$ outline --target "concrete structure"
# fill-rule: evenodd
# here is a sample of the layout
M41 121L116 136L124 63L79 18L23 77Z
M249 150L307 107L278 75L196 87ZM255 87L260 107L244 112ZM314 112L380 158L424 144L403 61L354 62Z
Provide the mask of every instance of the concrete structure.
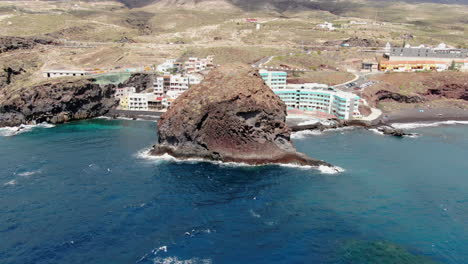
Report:
M282 71L269 71L265 70L261 69L263 70L259 70L260 75L263 80L264 80L266 85L273 89L284 89L286 88L287 78L287 73Z
M466 70L466 63L468 60L468 49L457 49L449 47L445 44L441 44L435 48L431 48L423 46L414 47L408 46L404 48L391 48L388 61L381 61L379 68L382 71L401 71L399 72L408 71L422 71L426 70L433 71L444 71L448 69L453 65L457 69L462 70Z
M87 71L77 70L49 70L43 72L43 77L50 78L58 77L73 76L83 76L91 74L91 73Z
M176 92L180 95L180 94L189 89L191 85L199 84L202 80L202 76L191 74L193 75L169 75L161 77L156 77L156 81L153 85L154 89L154 94L157 96L162 96L166 95L169 91Z
M136 93L136 88L134 87L124 87L122 88L117 88L116 90L115 97L120 99L127 96L128 95L132 93Z
M151 101L156 101L156 96L152 93L131 93L126 96L122 97L120 101L119 108L123 110L140 111L148 111L149 109L148 102Z
M328 22L324 22L324 23L318 25L319 28L328 30L332 31L336 29L333 25L333 24Z
M379 70L379 64L377 62L367 61L363 61L361 65L361 72L375 72Z
M358 109L359 107L360 97L354 94L346 92L338 91L331 89L323 89L324 85L313 86L317 84L305 84L301 85L290 85L285 89L274 89L273 91L284 101L287 106L288 110L297 109L307 111L317 111L331 114L340 119L345 120L363 118Z
M177 71L179 70L180 64L175 61L177 60L173 59L168 59L163 63L157 66L156 70L163 73L168 74L172 71L174 70Z
M212 56L207 56L206 58L202 58L190 57L184 64L184 70L188 73L194 73L203 71L210 68L214 66L214 57Z

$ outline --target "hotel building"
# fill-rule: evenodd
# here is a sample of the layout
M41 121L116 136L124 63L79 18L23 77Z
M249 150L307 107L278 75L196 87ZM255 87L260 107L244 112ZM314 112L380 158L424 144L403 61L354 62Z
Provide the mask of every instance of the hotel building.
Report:
M336 91L332 89L324 89L324 85L310 84L296 84L292 85L288 85L286 89L272 89L282 100L286 104L288 109L298 109L306 111L319 111L334 115L338 118L344 120L354 119L363 117L358 110L359 106L360 97L354 94L340 91Z
M287 78L287 73L282 71L269 71L265 70L261 69L263 70L259 70L260 75L263 80L264 80L265 84L269 86L272 89L284 89L286 88Z

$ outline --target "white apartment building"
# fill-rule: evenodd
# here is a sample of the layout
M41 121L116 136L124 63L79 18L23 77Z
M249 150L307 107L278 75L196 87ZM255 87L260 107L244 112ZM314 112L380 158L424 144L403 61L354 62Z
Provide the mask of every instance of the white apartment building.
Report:
M205 70L214 66L214 57L212 56L208 56L205 58L190 57L184 64L184 68L187 73L191 73L200 72Z
M264 81L266 85L267 85L272 89L284 89L286 88L287 78L287 73L282 71L270 71L262 69L259 72L261 77Z
M276 89L272 90L286 103L288 109L298 109L308 111L319 111L334 115L339 119L346 120L358 118L362 117L359 111L359 105L360 97L354 94L346 92L331 90L333 89L323 89L324 85L315 86L312 84L305 84L301 85L290 85L285 89Z
M126 110L139 111L147 111L149 110L148 103L150 101L156 101L156 96L152 93L131 93L126 96L121 98L120 105L120 109Z
M169 76L157 77L155 84L153 83L154 90L154 94L158 96L162 96L166 94L170 91L173 92L177 92L179 95L190 88L190 86L198 84L202 81L202 77L198 75L167 75Z
M120 99L132 93L136 93L136 88L134 87L123 87L121 88L117 88L116 90L115 97Z

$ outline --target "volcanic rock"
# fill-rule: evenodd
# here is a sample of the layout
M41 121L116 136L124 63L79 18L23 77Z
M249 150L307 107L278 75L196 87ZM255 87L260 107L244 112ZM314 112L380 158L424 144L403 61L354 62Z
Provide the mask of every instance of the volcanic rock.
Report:
M201 84L194 86L177 98L166 113L162 115L158 123L159 142L152 151L153 155L169 154L180 159L198 158L228 162L239 162L251 164L284 163L316 166L323 165L330 166L328 163L310 158L303 154L297 152L290 140L290 128L285 124L286 112L286 106L281 100L263 81L257 72L246 65L236 64L222 66L212 70Z
M14 90L4 91L0 95L0 127L5 126L17 126L23 124L30 124L46 122L55 124L75 120L91 118L105 114L118 103L113 97L115 90L114 85L101 86L92 82L93 80L81 79L79 80L67 80L51 81L23 89L19 91Z
M34 47L39 44L42 45L58 45L58 44L55 40L47 38L37 37L18 37L2 36L4 37L0 37L0 53L2 53L14 50L21 49L30 49Z

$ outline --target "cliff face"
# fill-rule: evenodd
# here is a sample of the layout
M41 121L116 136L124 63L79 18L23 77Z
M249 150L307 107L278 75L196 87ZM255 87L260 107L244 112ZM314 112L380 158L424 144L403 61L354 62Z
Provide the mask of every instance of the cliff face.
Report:
M158 123L159 144L151 152L156 155L169 154L179 158L199 158L232 162L242 162L252 164L277 163L295 163L305 165L328 165L327 163L309 158L302 154L296 152L294 147L290 141L290 130L285 123L286 111L286 106L261 79L256 71L252 70L249 66L236 64L221 67L211 71L202 83L193 87L176 99L172 106L161 118Z
M52 81L17 91L4 91L0 96L0 127L5 126L17 126L21 124L39 123L43 122L56 123L61 123L73 120L87 119L105 114L118 103L113 97L115 90L113 85L102 87L94 83L90 80L61 80L59 81Z

